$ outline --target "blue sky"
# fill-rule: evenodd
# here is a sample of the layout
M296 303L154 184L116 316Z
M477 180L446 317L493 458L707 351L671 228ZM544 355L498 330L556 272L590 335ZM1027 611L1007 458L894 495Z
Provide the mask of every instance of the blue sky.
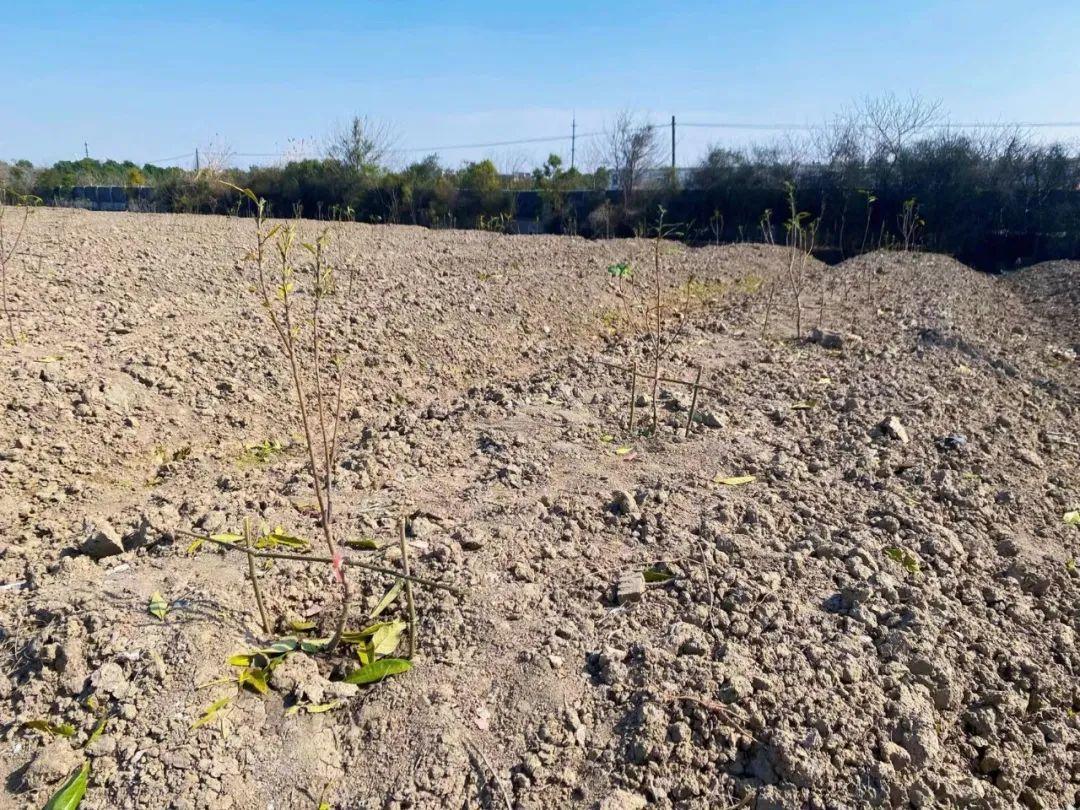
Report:
M240 164L275 160L246 154L314 151L334 124L357 112L390 122L399 134L400 160L415 158L418 148L568 134L575 113L581 131L597 131L620 107L641 111L656 120L820 123L853 99L869 94L916 92L942 101L954 121L1080 120L1080 3L1075 0L907 0L904 4L827 0L809 3L768 0L733 2L474 2L225 2L3 0L0 18L0 156L44 163L81 156L86 141L91 155L143 162L227 144ZM444 164L490 155L506 166L569 150L568 143L441 151ZM712 141L736 145L768 134L686 128L679 133L679 163L692 163ZM1079 129L1051 134L1080 137Z

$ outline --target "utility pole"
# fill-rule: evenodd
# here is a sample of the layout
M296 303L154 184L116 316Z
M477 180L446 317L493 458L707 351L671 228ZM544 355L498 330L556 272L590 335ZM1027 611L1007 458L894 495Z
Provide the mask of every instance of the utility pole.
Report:
M84 143L84 157L88 159L89 157L88 148L88 144L85 140Z
M572 135L571 168L572 171L575 167L576 147L576 112L572 120Z
M673 171L676 167L676 125L675 116L672 114L671 121L671 167Z
M200 169L200 164L199 151L196 147L195 154L195 169L197 174Z

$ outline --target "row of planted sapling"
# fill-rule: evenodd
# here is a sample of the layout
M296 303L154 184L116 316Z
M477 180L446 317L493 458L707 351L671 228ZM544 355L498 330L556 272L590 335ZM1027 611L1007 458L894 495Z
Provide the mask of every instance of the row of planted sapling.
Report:
M719 391L701 383L702 370L700 366L690 369L691 378L664 375L662 364L669 360L674 346L683 333L693 298L705 298L713 286L690 277L684 283L668 284L662 259L665 240L681 237L680 226L664 223L665 211L660 207L656 224L651 229L653 261L650 276L646 281L639 280L632 266L626 261L610 264L608 272L615 285L615 294L619 302L618 319L625 324L629 333L645 335L645 362L626 365L600 361L605 365L623 372L630 395L626 426L631 435L644 431L654 435L659 428L658 389L661 382L685 387L690 393L689 412L682 432L688 437L697 414L701 394L721 395ZM811 305L806 301L809 264L816 248L820 220L797 208L795 184L787 183L788 218L784 221L786 262L783 269L746 292L761 292L765 301L760 333L763 340L771 339L770 327L776 301L786 288L793 305L795 338L800 341L804 335L804 318ZM905 208L905 249L913 245L918 224L917 208L913 202ZM825 323L827 303L825 279L821 280L817 303L817 325L820 330ZM773 244L772 210L762 216L761 229L766 242ZM637 412L640 394L646 390L651 413L645 424ZM682 291L682 295L666 296L664 291L669 286ZM713 219L718 223L722 216L716 211Z
M629 262L614 263L608 267L621 308L619 315L630 334L643 336L645 363L634 360L628 365L600 360L600 364L623 372L630 395L625 424L630 436L658 434L658 387L661 382L683 387L689 391L689 407L684 425L675 425L688 438L699 411L699 398L703 395L724 396L720 390L702 384L702 366L690 366L690 378L664 374L662 364L670 359L673 346L682 334L693 298L707 298L695 293L695 288L709 290L710 284L687 279L685 285L665 283L662 244L665 239L680 235L677 226L665 225L663 208L651 233L653 240L652 273L646 284L640 282ZM788 217L784 223L785 266L758 284L744 286L747 293L762 292L765 299L760 338L771 342L770 320L776 300L788 292L793 308L794 339L798 343L805 337L804 323L813 306L807 299L812 257L817 247L820 220L797 208L795 185L787 182ZM922 222L915 199L907 202L899 221L903 251L914 250ZM827 311L827 282L831 276L827 271L819 277L817 305L817 329L808 338L833 348L833 336L823 332ZM845 277L842 304L848 304L856 287L864 286L868 303L872 298L871 263L865 262L861 277ZM732 488L755 482L755 475L722 473L711 479L715 483ZM762 217L762 232L772 245L771 210ZM791 404L792 411L806 411L817 406L813 398ZM643 405L651 405L651 419L643 420L637 409ZM633 448L626 444L615 449L616 454L632 457ZM686 290L681 301L663 291L669 288ZM638 393L647 389L650 395L644 402ZM711 282L721 289L723 284Z
M660 208L657 223L651 228L639 227L641 233L648 231L656 242L651 286L637 286L633 267L626 261L609 265L608 272L617 283L616 294L622 305L621 317L633 331L647 331L651 340L644 375L649 383L655 383L659 377L656 366L664 359L681 330L683 321L679 319L676 328L664 339L665 318L660 290L662 276L660 243L662 239L680 238L683 234L679 227L664 224L665 209ZM764 310L761 328L761 339L771 339L770 325L776 302L785 289L792 299L796 340L802 340L804 317L812 305L806 300L809 260L819 248L819 228L824 216L824 201L817 217L798 209L796 184L786 181L787 219L783 220L784 246L787 257L785 270L765 279L761 287L764 297ZM878 240L877 249L893 248L908 252L918 249L919 234L925 224L916 199L906 200L897 219L898 240L890 242ZM766 209L759 222L763 243L777 246L772 209ZM817 304L817 329L823 329L826 321L827 297L827 278L823 277L819 285ZM862 291L868 306L873 298L872 264L866 263L863 268ZM854 285L853 279L845 279L842 303L850 322L852 315L850 303ZM862 192L866 197L868 213L863 240L864 251L869 238L870 216L876 198L868 192ZM709 222L718 243L724 215L717 209ZM695 280L686 280L683 312L687 311ZM667 380L689 387L694 383L684 380ZM639 369L630 380L641 381L643 374Z

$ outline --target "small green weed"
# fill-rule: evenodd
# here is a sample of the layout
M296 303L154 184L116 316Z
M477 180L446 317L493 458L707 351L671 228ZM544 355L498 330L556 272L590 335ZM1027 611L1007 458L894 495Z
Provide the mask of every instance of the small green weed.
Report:
M911 574L916 574L920 573L921 568L919 560L907 550L894 546L889 546L884 549L884 553L888 558L901 565Z
M285 447L282 443L275 440L265 440L261 442L244 445L237 461L242 464L258 465L268 463L285 451Z

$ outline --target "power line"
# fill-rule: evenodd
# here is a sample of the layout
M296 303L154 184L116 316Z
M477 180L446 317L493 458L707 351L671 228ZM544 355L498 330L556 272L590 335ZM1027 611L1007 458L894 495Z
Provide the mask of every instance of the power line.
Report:
M809 124L777 123L739 123L735 122L713 123L685 122L679 122L679 127L751 130L811 130L817 128ZM653 128L662 128L667 125L654 125Z
M587 138L605 135L601 130L591 132L578 132L567 135L550 136L504 141L409 148L394 150L402 153L437 152L466 149L573 141L576 138ZM822 128L818 125L789 123L721 122L678 122L679 127L746 130L791 130L812 131ZM954 128L974 129L1005 128L1080 128L1080 121L1051 122L1014 122L988 123L984 122L931 124L916 128L928 130ZM650 129L657 130L668 129L670 123L645 125Z
M1024 122L946 122L920 125L912 128L919 130L934 130L954 128L961 129L1033 128L1080 128L1080 121L1062 121ZM829 125L821 125L786 123L768 123L712 122L708 123L698 122L680 122L679 127L689 127L723 129L764 130L790 130L813 131ZM661 129L667 126L663 124L651 125L652 129ZM873 129L872 125L861 125L866 129Z
M176 161L192 157L196 154L193 152L180 155L146 161L147 164L158 164Z
M540 143L572 141L575 135L561 135L483 143L459 144L442 146L422 147L394 150L402 153L437 152L464 149L497 147ZM597 132L581 133L577 132L576 138L593 137L603 133Z
M570 143L575 147L577 139L598 137L605 135L603 131L582 132L577 130L575 120L570 134L544 136L509 140L401 148L392 151L402 154L437 153L469 149L479 149L548 143ZM913 129L927 131L953 129L1005 129L1012 128L1027 129L1080 128L1080 121L1016 121L1012 122L947 122L921 125ZM769 122L697 121L685 122L679 121L678 127L725 130L764 131L796 131L811 132L829 125L800 124L791 122ZM260 158L303 157L316 157L316 152L232 152L231 157ZM195 153L192 152L146 162L152 164L168 163L194 157ZM658 130L669 129L670 123L644 125L647 129Z
M983 122L957 123L948 122L944 124L924 127L928 129L944 129L951 128L975 129L1016 128L1075 128L1080 127L1080 121L1070 121L1052 122L1014 122L992 123Z

